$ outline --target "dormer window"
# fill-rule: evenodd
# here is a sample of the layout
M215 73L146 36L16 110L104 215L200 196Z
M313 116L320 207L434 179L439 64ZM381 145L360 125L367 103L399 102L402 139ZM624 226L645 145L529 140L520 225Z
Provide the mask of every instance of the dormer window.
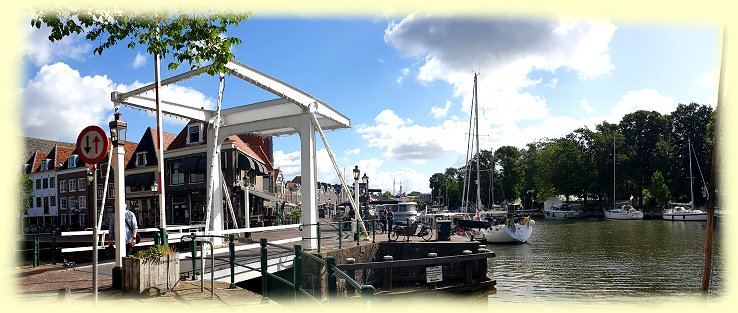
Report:
M69 156L68 161L68 168L75 168L77 164L78 156L77 154L73 154Z
M147 152L139 152L137 153L136 154L136 165L137 167L146 166L147 164Z
M48 159L44 159L43 161L42 159L40 170L44 171L49 170L49 166L50 160Z
M202 142L202 124L190 124L187 128L187 144L191 144L198 143Z

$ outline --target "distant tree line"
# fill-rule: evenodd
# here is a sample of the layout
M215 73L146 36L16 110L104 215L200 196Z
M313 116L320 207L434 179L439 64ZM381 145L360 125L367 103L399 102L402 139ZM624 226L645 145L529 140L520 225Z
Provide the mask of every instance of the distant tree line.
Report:
M709 182L715 122L715 112L711 107L694 103L678 105L674 112L666 115L653 111L641 110L625 115L618 124L603 122L592 130L585 127L577 129L561 138L545 138L527 145L523 150L512 146L503 146L494 151L484 150L468 162L474 165L478 157L480 161L480 192L483 205L509 203L520 198L524 206L529 207L533 196L538 204L551 196L562 195L568 199L573 196L583 200L597 200L602 205L612 205L613 201L628 199L632 196L638 207L647 211L660 211L668 201L689 202L690 194L688 143L691 139L693 153L692 158L695 205L704 205L707 196L705 182ZM428 179L435 202L455 209L461 206L466 166L459 168L448 167L443 173L435 173ZM469 199L476 199L476 180L471 178L469 190ZM613 199L613 154L615 159L615 199ZM476 165L470 170L476 179ZM704 175L704 183L699 171ZM490 181L494 182L493 190Z

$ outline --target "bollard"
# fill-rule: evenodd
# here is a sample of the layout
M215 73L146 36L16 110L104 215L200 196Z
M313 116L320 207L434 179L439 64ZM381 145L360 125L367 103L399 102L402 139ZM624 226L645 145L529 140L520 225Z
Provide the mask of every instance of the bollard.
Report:
M56 230L52 230L51 234L52 238L51 247L52 255L52 264L56 265L56 257L55 259L56 253L56 237L57 235Z
M161 234L157 232L155 233L154 234L154 245L157 246L161 245L160 235Z
M229 242L229 255L230 271L230 275L231 281L229 287L229 289L234 289L236 288L235 281L235 239L233 234L229 234L228 238Z
M352 285L347 283L346 284L346 290L347 296L354 296L356 291ZM355 272L355 270L349 270L351 271L347 271L348 276L352 278L352 279L356 281ZM346 260L346 264L355 264L355 259L353 258L347 258Z
M328 300L337 298L337 280L334 272L335 260L334 256L327 256L325 260L326 260L327 275L328 293Z
M192 244L191 248L192 264L192 268L193 272L192 279L193 281L197 279L197 268L196 263L197 249L196 240L196 236L194 233L190 235Z
M464 267L465 273L464 280L465 284L471 284L472 282L472 262L470 261L464 261ZM469 255L472 254L472 250L464 250L461 252L465 255Z
M391 291L392 289L392 282L393 278L392 271L392 267L385 267L383 271L383 289L386 291ZM387 262L388 260L389 262L393 261L393 257L389 255L387 255L383 257L383 261Z
M268 276L267 250L266 246L267 246L267 238L260 238L260 247L261 245L260 254L261 273L262 293L262 298L261 303L269 303L267 283Z
M406 229L405 227L406 242L409 242L410 240L410 234L409 229L410 231L410 226L409 219L406 219Z

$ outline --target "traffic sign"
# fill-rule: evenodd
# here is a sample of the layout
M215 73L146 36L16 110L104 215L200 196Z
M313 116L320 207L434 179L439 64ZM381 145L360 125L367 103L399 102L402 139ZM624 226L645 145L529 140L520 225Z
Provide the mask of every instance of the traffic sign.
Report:
M100 127L95 125L91 125L82 130L77 139L76 146L80 159L87 164L96 164L106 157L109 147L109 140L104 130Z

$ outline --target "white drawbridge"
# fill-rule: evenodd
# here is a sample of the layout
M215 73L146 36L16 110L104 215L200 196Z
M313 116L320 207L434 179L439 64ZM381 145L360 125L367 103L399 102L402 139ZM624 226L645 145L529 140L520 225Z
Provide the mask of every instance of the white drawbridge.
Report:
M222 175L220 169L220 153L221 145L227 136L249 133L265 137L299 134L301 145L301 180L302 213L301 223L313 226L303 227L302 234L303 240L302 244L305 249L317 248L317 235L318 211L317 206L316 143L315 132L319 132L327 149L329 149L322 131L349 128L351 123L348 118L309 94L236 61L231 61L226 66L231 76L236 77L275 95L276 99L215 111L197 108L165 99L161 99L161 109L164 114L200 121L207 122L210 128L207 134L207 175L208 205L206 232L223 230L223 201L211 201L219 198L223 194ZM155 89L157 84L153 83L128 92L111 92L111 99L115 105L124 105L152 111L156 111L156 102L154 98L142 96L147 92ZM162 80L160 85L164 86L205 73L208 66ZM342 181L343 187L349 190L346 184ZM359 207L353 202L354 209ZM237 98L228 102L237 102ZM219 108L221 99L219 94Z

